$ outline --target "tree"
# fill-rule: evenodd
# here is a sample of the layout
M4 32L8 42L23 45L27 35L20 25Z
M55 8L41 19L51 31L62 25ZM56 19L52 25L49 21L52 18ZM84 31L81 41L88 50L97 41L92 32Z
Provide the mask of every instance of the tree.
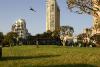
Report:
M83 34L79 34L77 37L77 38L79 41L83 41L85 37L86 39L87 35L86 33L81 33Z
M9 32L5 35L4 40L4 41L9 43L10 45L15 44L17 40L18 34L14 32Z
M4 36L2 32L0 32L0 43L1 45L4 38Z
M67 5L70 10L70 11L80 14L86 13L90 15L96 16L100 15L98 13L99 10L100 12L100 8L96 6L100 6L100 0L93 0L95 1L91 0L67 0ZM95 6L94 7L94 5L95 5Z
M3 34L4 33L0 32L0 59L2 56L2 44L1 46L3 39L4 39Z
M100 28L100 19L96 19L96 23L94 25L94 29L99 30ZM98 22L99 22L99 23L98 24Z
M91 40L95 40L96 46L100 46L100 34L96 34L92 36L91 39Z
M96 33L97 35L99 30L100 32L100 0L67 0L66 3L67 1L67 5L70 11L73 12L80 14L88 14L93 16L94 21L93 30L96 30ZM97 39L95 39L99 41L96 42L98 42L100 41ZM100 33L99 32L99 34L100 34ZM94 35L95 37L95 34ZM99 38L100 38L100 37L99 36Z
M61 26L60 33L60 38L62 42L63 46L64 46L68 38L69 39L71 40L74 32L74 31L73 27L69 26Z
M86 33L81 33L83 34L79 34L77 37L78 41L78 43L82 43L80 44L86 47L88 42L87 41L87 37L88 37Z
M50 31L46 32L45 31L42 35L41 33L42 38L51 38L52 32Z
M61 26L60 34L63 35L73 36L74 31L73 27L69 26Z
M53 31L51 35L52 37L56 39L57 38L59 38L59 34L60 36L59 31Z

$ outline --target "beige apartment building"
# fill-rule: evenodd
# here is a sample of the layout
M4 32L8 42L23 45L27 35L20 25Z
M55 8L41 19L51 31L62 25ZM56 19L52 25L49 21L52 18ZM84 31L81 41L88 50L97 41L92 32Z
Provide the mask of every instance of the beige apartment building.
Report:
M46 6L46 31L51 31L51 32L55 31L59 31L60 29L60 9L59 8L56 0L47 0L46 3L47 1Z

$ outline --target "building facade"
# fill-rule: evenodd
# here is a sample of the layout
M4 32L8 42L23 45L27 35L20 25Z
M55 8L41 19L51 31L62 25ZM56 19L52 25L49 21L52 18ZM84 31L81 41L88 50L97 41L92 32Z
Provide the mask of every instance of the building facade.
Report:
M47 0L46 7L46 31L51 31L51 32L60 30L60 9L59 8L56 0Z
M31 34L28 33L28 31L26 27L26 23L24 19L19 19L15 22L16 23L12 25L12 32L16 32L18 34L19 38L24 38L24 39Z

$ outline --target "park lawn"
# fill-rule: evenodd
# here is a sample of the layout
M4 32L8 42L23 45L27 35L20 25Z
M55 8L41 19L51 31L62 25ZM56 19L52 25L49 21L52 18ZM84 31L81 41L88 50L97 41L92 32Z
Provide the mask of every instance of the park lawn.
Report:
M0 67L100 67L100 48L91 48L79 47L81 48L77 47L67 47L52 45L40 45L38 48L34 45L30 45L26 46L19 46L9 47L5 47L2 49L3 55L1 59L0 57Z

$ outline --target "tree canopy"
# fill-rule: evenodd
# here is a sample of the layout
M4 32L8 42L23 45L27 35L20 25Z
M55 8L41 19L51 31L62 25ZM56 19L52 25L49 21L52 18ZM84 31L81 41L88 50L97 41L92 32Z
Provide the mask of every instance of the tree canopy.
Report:
M3 34L4 33L0 32L0 44L1 44L4 38Z
M61 26L60 34L63 35L73 36L74 30L74 28L70 26Z
M67 0L66 2L68 7L70 10L71 11L76 13L81 14L85 13L91 15L98 16L98 13L96 12L100 11L100 8L97 6L100 6L100 0Z
M5 42L9 42L9 44L13 43L14 41L18 36L18 34L14 32L9 32L5 35L4 40Z

